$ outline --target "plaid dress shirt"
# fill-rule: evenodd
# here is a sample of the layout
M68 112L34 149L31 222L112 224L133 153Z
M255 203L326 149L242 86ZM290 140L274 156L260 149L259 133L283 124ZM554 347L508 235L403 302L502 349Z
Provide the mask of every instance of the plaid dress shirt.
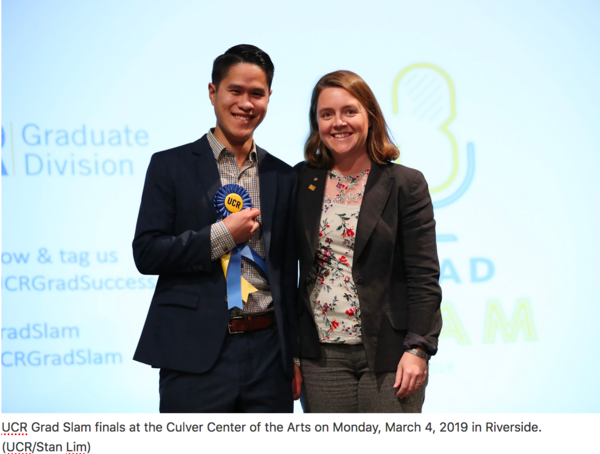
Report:
M258 156L254 142L248 158L240 171L234 153L223 145L215 138L212 129L208 133L207 137L216 161L222 185L231 184L238 184L247 190L252 200L253 207L260 210L260 200L258 166ZM259 267L244 257L242 257L241 268L241 276L259 290L248 295L248 301L243 303L243 310L232 309L232 315L255 313L273 310L270 288L265 275ZM222 256L230 252L237 245L223 222L217 222L211 226L211 260L218 260ZM265 250L262 232L261 215L257 219L260 225L247 244L265 260Z

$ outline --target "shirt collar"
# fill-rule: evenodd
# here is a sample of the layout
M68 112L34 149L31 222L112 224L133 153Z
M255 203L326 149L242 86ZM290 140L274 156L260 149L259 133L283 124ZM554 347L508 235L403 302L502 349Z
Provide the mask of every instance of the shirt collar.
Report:
M207 137L215 158L218 162L222 154L225 151L233 152L224 146L214 135L214 128L210 128ZM253 162L258 162L258 157L256 149L256 145L253 140L251 150L249 154L249 160Z

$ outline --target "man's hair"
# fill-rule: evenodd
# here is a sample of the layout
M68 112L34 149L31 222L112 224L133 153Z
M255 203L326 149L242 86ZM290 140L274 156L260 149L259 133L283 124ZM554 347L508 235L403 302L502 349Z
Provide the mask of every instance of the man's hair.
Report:
M361 77L350 71L341 70L324 75L317 83L312 92L311 104L309 112L309 120L310 128L309 135L306 141L304 153L306 162L318 168L331 169L333 165L333 159L330 151L321 140L319 132L317 113L318 97L325 88L342 88L359 101L368 113L369 129L367 140L367 152L371 160L380 164L394 160L399 157L399 151L392 141L381 109L371 89Z
M222 80L226 78L230 68L235 65L241 63L247 63L255 65L261 68L265 73L269 89L270 89L274 73L274 66L268 54L255 46L246 44L240 44L229 49L223 54L218 57L214 60L212 74L212 82L218 89Z

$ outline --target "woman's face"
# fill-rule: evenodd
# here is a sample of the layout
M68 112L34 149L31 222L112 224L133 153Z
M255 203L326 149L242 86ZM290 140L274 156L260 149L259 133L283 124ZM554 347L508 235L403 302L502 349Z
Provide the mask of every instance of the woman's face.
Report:
M367 153L367 140L369 128L368 112L364 106L353 96L344 89L337 88L326 88L320 93L317 104L317 116L320 138L327 148L332 152L334 160L360 156Z

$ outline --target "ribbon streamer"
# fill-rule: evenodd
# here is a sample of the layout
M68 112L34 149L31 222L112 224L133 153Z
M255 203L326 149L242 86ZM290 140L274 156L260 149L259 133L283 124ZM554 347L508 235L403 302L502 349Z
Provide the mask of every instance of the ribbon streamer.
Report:
M223 271L227 281L227 292L228 308L231 309L235 307L243 308L243 302L247 302L249 294L258 291L257 289L241 276L241 258L245 257L249 260L257 264L267 276L267 268L265 263L258 253L244 243L236 246L231 252L221 257L221 263ZM234 184L228 184L219 189L215 197L214 202L215 208L221 219L225 218L233 212L237 212L247 208L252 208L252 203L251 198L246 190L241 186Z
M266 275L267 273L267 268L266 264L260 256L251 248L247 245L240 245L235 247L232 251L221 258L221 263L227 282L228 309L236 307L243 308L242 301L246 302L250 293L258 291L255 287L250 284L247 280L241 277L241 257L245 257L258 265Z

